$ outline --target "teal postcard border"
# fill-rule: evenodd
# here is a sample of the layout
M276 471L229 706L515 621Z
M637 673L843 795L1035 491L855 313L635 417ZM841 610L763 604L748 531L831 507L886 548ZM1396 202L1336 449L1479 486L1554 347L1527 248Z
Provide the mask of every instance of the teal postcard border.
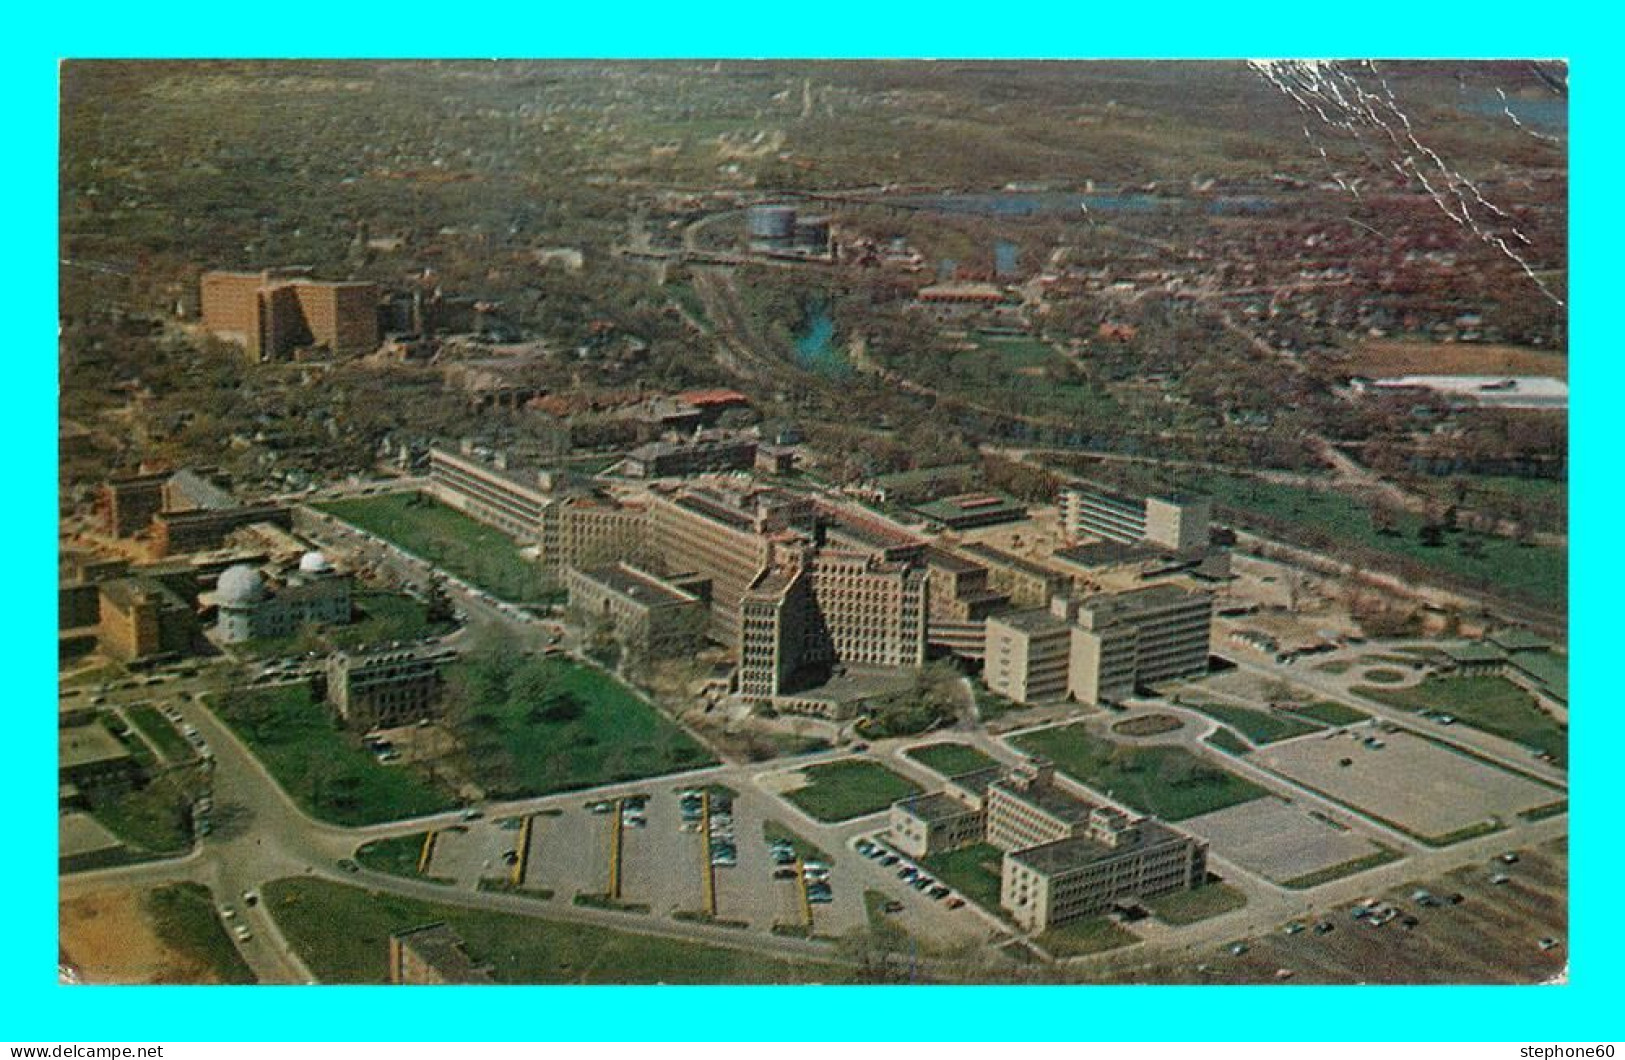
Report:
M14 590L1 613L11 653L7 768L0 771L6 817L6 940L0 995L0 1036L13 1041L452 1040L1081 1040L1606 1040L1620 1029L1620 791L1615 760L1623 731L1608 680L1618 578L1608 556L1625 508L1615 481L1619 382L1615 338L1620 99L1614 16L1572 5L1319 4L989 5L756 4L454 5L409 1L342 5L90 4L12 11L7 74L13 151L7 152L12 312L5 424L16 498L5 524ZM1571 64L1571 556L1572 760L1570 985L1547 987L727 987L297 988L59 987L55 981L54 635L56 523L56 68L63 57L160 57L985 57L989 58L1510 57L1567 58Z

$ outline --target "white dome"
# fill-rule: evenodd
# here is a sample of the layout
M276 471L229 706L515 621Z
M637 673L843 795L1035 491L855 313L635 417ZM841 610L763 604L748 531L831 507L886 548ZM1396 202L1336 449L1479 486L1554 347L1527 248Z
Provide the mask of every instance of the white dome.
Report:
M263 599L266 593L265 581L260 573L249 565L235 565L224 571L220 576L217 584L216 597L218 603L225 605L250 603Z
M318 551L312 551L303 555L299 564L300 572L308 574L330 573L332 569L331 563L325 555Z

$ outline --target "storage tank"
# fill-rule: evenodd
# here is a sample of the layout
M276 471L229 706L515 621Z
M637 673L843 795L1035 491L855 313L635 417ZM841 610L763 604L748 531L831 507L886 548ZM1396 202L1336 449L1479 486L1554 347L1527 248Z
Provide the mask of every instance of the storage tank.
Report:
M789 241L796 229L796 208L786 205L759 205L749 208L747 215L747 225L749 238L754 241Z

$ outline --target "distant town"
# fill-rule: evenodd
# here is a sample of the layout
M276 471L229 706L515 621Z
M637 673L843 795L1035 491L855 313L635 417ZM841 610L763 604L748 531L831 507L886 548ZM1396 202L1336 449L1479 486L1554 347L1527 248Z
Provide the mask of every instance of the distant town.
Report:
M1372 64L78 63L64 66L59 745L61 980L103 983L1537 983L1565 974L1568 914L1566 75L1559 63ZM297 98L309 109L263 143L251 117Z

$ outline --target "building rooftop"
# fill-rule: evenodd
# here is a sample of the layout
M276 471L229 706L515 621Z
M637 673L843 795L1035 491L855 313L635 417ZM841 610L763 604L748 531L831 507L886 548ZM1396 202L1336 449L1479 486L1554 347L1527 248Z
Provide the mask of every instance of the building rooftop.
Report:
M695 513L741 531L755 531L755 520L749 515L709 492L685 491L672 498L673 503Z
M979 797L985 795L989 786L1008 772L1005 766L993 765L969 772L955 775L947 779L949 785L974 794Z
M1154 547L1140 544L1126 544L1110 541L1101 541L1056 550L1051 557L1055 561L1090 570L1146 562L1163 556L1162 551Z
M897 808L927 823L932 823L952 819L974 811L952 797L942 793L932 793L902 800L895 804Z
M1068 824L1085 823L1095 809L1095 805L1051 783L1037 782L1022 788L1006 781L996 781L990 785L1033 807Z
M697 597L651 574L625 563L608 565L579 570L581 575L618 594L650 606L675 606L699 601Z
M1070 624L1047 609L1032 609L1001 614L989 617L989 622L997 622L1029 634L1064 632L1068 629Z
M989 564L1022 572L1030 576L1041 578L1052 584L1058 583L1062 576L1055 571L1036 562L992 547L980 542L974 542L959 546L960 550L984 560Z
M184 469L175 473L168 481L167 485L178 491L188 505L198 509L218 510L236 507L238 502L225 490L193 470Z
M1130 852L1174 841L1183 841L1186 837L1150 817L1137 821L1138 835L1112 847L1083 836L1064 839L1034 847L1008 853L1007 857L1045 876L1080 868Z
M1097 627L1118 619L1135 616L1164 607L1182 604L1208 595L1167 584L1109 594L1096 594L1083 601L1083 609L1090 612Z
M1520 629L1504 629L1489 634L1485 639L1491 643L1509 652L1548 650L1553 646L1550 641L1528 630Z
M1027 516L1027 506L1006 494L985 491L948 497L914 506L913 510L926 518L950 526L970 522L1015 521Z
M448 924L440 922L403 932L393 936L401 945L438 972L448 983L495 983L489 968L475 964L468 954L463 940Z
M131 752L97 720L83 725L69 726L59 729L59 768L63 769L131 758Z
M943 549L933 546L927 546L922 554L928 566L956 573L970 573L981 570L986 570L985 566Z
M1470 641L1460 643L1441 645L1440 651L1455 663L1499 662L1505 660L1505 654L1497 647L1482 642Z

